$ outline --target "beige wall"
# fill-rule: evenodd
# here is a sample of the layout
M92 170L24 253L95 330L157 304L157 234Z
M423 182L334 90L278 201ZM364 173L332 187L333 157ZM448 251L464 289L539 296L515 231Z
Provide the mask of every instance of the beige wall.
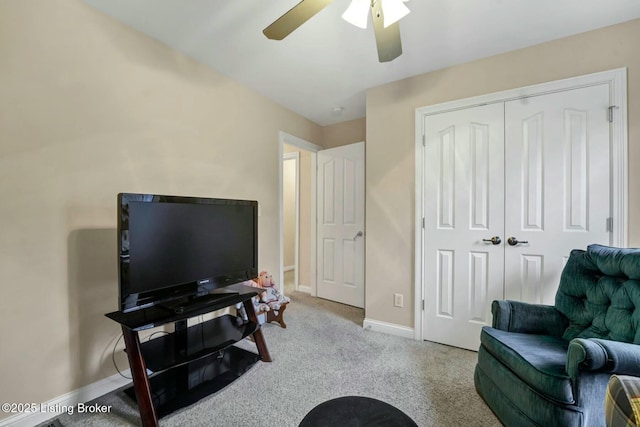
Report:
M3 288L0 356L1 402L43 402L116 373L111 363L111 350L120 328L103 314L117 309L116 226L116 194L121 191L257 199L261 206L259 246L260 265L272 271L278 271L278 137L281 130L320 145L321 128L227 78L89 8L79 0L5 0L0 3L0 241L0 282ZM126 360L119 355L120 367L126 368Z
M366 117L352 120L322 127L322 141L321 145L326 149L350 144L365 141L366 131Z
M611 69L628 66L629 164L633 165L640 157L640 57L636 43L640 38L640 19L630 22L425 74L367 90L366 147L366 223L367 235L366 258L366 317L372 319L413 327L414 276L415 136L415 109L423 106ZM640 246L640 169L629 167L629 245ZM393 293L405 294L404 308L393 308Z

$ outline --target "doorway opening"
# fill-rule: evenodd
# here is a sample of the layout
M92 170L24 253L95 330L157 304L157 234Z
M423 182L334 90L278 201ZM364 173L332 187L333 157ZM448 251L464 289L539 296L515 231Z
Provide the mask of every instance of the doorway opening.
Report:
M316 296L316 281L315 277L316 265L316 153L321 147L289 134L280 131L279 151L280 165L279 172L280 182L279 189L280 231L280 269L277 283L284 294L294 291L300 291Z
M295 148L285 143L285 152L283 155L283 227L282 231L283 235L283 287L286 293L297 290L300 282L300 211L301 207L300 192L300 164L301 152Z

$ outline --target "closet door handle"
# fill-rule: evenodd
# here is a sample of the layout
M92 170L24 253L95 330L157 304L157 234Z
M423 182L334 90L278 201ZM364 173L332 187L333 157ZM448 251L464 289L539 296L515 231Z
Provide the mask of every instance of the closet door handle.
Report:
M355 235L353 239L354 241L359 237L363 236L363 232L362 231L358 231L356 235Z
M494 245L498 245L502 242L500 237L498 236L494 236L489 239L481 239L485 242L489 242L493 244Z
M513 237L509 237L507 241L508 244L512 246L515 246L519 244L527 244L530 242L526 241L519 241L517 238Z

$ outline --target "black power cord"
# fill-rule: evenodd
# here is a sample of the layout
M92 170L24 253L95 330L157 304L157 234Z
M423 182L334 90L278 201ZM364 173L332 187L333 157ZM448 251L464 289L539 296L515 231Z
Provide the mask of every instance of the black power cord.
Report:
M126 379L132 380L132 377L128 377L123 374L118 367L116 363L115 356L115 354L116 348L118 344L123 337L122 333L119 338L116 341L113 347L112 354L112 362L119 375Z

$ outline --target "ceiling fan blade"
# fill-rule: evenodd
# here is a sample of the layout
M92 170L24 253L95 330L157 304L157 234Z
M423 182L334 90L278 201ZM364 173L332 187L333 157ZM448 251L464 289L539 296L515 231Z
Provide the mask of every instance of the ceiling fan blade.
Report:
M388 62L393 60L402 54L402 48L399 25L399 21L384 28L384 23L381 5L381 1L376 1L372 7L372 13L374 30L377 48L378 52L379 62Z
M282 40L288 35L309 19L333 2L333 0L303 0L296 5L266 28L262 31L267 38L275 40Z

